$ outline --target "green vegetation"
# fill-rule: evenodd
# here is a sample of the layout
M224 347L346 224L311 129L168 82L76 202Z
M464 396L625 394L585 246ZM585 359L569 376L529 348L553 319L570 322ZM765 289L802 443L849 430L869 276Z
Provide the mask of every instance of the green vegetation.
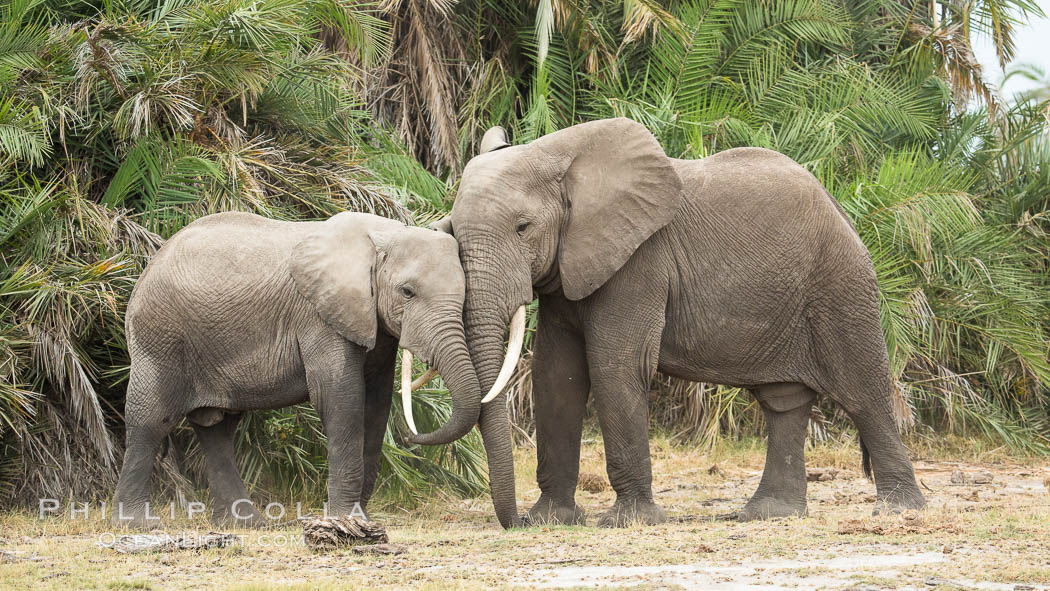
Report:
M1046 91L1007 100L984 85L969 39L990 36L1005 66L1013 52L1012 32L1039 9L1029 0L993 0L970 4L883 0L701 0L658 2L388 0L378 4L337 0L0 0L0 485L6 498L104 495L112 490L122 439L123 384L128 369L121 316L135 278L161 241L201 214L234 209L285 219L321 218L346 208L423 223L449 210L459 172L489 125L504 124L518 143L566 126L600 117L627 116L647 124L671 156L696 159L738 145L764 146L787 153L817 175L847 211L872 254L882 289L883 322L899 392L901 424L917 432L983 435L1028 453L1050 453L1050 217L1050 145ZM242 423L239 445L246 475L262 492L324 495L323 441L312 409L299 407L255 415ZM473 436L446 448L404 447L397 404L387 439L383 494L403 502L421 500L434 486L463 495L483 490L480 442ZM746 393L660 378L653 386L656 422L691 441L754 433L761 421ZM200 458L187 428L175 433L160 470L169 487L200 479ZM435 425L450 411L447 395L436 389L418 398L420 422ZM824 407L812 430L820 438L846 424L832 407ZM525 368L513 403L528 431L528 377Z
M4 378L0 383L2 483L5 498L88 497L112 492L122 439L123 387L129 365L123 334L123 311L136 277L162 240L202 214L234 209L285 219L322 218L348 208L404 219L445 197L445 184L425 171L394 136L372 118L355 86L361 79L356 59L371 63L389 44L389 27L371 11L334 2L117 2L101 4L9 1L0 11L0 150L2 198L0 284L0 357ZM248 480L267 491L324 497L324 442L314 410L306 407L255 414L241 426L240 455ZM403 502L419 501L436 485L461 494L477 494L484 485L480 437L470 437L445 448L412 448L401 443L399 413L389 426L383 476L386 494ZM175 433L160 469L169 485L184 486L183 473L200 478L204 468L188 426ZM432 428L452 411L449 398L433 392L418 398L420 420ZM332 51L330 39L346 40L361 50L352 56Z

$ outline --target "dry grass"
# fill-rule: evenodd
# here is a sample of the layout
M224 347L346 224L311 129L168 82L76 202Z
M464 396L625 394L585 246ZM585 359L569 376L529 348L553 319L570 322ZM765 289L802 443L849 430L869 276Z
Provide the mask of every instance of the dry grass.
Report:
M656 497L673 519L663 526L604 530L591 527L556 527L503 532L495 523L488 500L438 500L410 513L388 507L372 516L387 526L392 543L405 547L406 553L392 556L359 555L346 549L317 555L301 544L301 529L293 524L267 531L237 531L242 541L233 547L195 552L122 555L95 546L100 536L111 530L102 520L39 519L27 513L0 515L0 587L46 589L190 589L216 587L245 590L370 588L471 589L643 584L641 588L706 588L717 585L773 584L803 588L891 588L935 584L964 587L979 581L1010 590L1015 584L1050 585L1050 495L1042 482L1050 476L1050 462L1009 458L993 450L961 449L961 442L949 442L948 452L915 446L921 459L916 464L919 478L926 486L930 507L919 515L870 517L875 487L860 477L856 447L846 442L825 444L809 451L808 466L839 468L836 479L809 483L810 517L743 524L714 518L740 507L757 484L764 453L763 445L751 442L704 453L657 438L652 442ZM540 495L534 481L535 451L518 450L519 504L525 510ZM615 498L612 490L580 491L577 497L592 522ZM580 471L604 476L604 457L599 441L587 440ZM951 486L952 470L992 472L993 483L979 486ZM179 522L177 530L210 531L206 521ZM968 461L947 461L943 452Z

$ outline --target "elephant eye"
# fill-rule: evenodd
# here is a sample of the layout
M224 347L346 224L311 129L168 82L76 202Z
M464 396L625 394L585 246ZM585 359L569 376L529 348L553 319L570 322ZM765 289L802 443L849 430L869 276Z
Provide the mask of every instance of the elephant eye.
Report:
M527 222L521 222L517 225L516 232L520 235L521 235L525 232L529 225L529 223Z
M410 287L406 285L402 285L400 289L402 295L406 298L411 298L415 296L415 291Z

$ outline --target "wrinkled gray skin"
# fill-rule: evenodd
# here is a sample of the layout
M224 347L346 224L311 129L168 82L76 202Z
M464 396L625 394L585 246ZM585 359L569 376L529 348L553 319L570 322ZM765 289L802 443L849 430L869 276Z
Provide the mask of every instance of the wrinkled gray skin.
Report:
M341 213L323 222L282 222L242 213L225 213L204 217L175 234L155 256L134 289L127 313L127 335L132 364L126 404L127 449L115 497L127 520L114 513L114 523L138 527L150 526L144 512L155 458L168 432L185 416L193 425L205 454L215 520L257 526L265 520L252 506L233 503L248 496L234 459L234 432L242 412L283 407L309 400L319 412L329 443L329 514L346 514L366 505L374 489L390 402L398 343L437 369L453 394L454 409L450 420L435 433L417 436L416 442L430 444L449 442L468 432L478 420L481 394L465 344L462 321L464 282L455 240L441 233L366 214Z
M925 503L894 422L891 400L893 388L879 316L876 280L870 256L842 211L812 175L786 156L764 149L732 149L695 162L668 158L646 128L623 118L576 125L522 146L508 146L502 128L489 130L479 155L466 166L451 217L434 227L455 233L466 276L465 330L483 393L490 388L500 367L508 322L514 310L539 294L540 310L532 370L537 430L539 500L529 512L530 522L582 523L585 516L575 501L582 423L588 395L594 397L605 444L608 475L618 500L599 520L600 526L621 526L635 519L654 524L667 519L653 499L648 441L647 389L655 370L690 380L749 388L761 403L770 429L767 459L760 487L738 516L744 520L806 513L806 479L803 454L808 415L817 393L836 401L855 422L874 473L880 508L921 508ZM508 423L503 396L482 408L480 423L489 458L491 489L498 519L506 527L517 523Z

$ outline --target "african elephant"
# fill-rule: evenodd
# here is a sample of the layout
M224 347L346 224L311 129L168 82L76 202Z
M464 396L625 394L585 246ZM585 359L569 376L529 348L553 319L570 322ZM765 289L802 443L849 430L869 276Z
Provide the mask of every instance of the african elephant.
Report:
M153 465L164 438L183 417L187 417L203 447L215 519L251 526L263 521L248 496L234 460L234 432L242 412L283 407L309 400L317 409L329 442L329 514L362 512L374 489L388 415L398 343L404 348L402 392L409 424L414 432L409 397L412 352L431 364L443 377L454 397L451 419L435 432L414 438L420 444L451 442L469 431L478 419L481 393L465 343L462 320L464 281L455 240L444 234L372 215L346 212L322 222L283 222L243 213L223 213L200 218L173 236L153 258L135 287L127 310L126 331L132 364L126 402L127 447L114 501L113 523L140 527L149 525L146 512Z
M643 125L621 118L575 125L521 146L510 146L502 128L492 128L483 139L481 153L466 165L451 216L433 225L456 237L467 282L464 310L467 341L485 398L479 419L490 465L490 483L497 516L504 527L517 523L507 415L501 392L520 352L514 344L503 355L503 342L513 315L511 333L520 333L524 306L539 294L539 316L532 369L540 497L529 513L530 521L581 523L585 517L575 501L583 416L589 395L594 398L605 445L608 476L618 498L599 520L600 526L618 526L635 519L654 524L667 519L653 499L648 441L647 389L656 370L685 379L747 388L757 397L768 423L768 449L762 483L738 516L744 520L806 513L806 476L803 458L807 421L817 393L836 401L858 427L866 471L877 485L878 507L921 508L925 502L895 424L892 408L893 386L879 314L877 281L869 254L839 205L810 173L786 156L766 149L736 148L694 162L669 158Z

